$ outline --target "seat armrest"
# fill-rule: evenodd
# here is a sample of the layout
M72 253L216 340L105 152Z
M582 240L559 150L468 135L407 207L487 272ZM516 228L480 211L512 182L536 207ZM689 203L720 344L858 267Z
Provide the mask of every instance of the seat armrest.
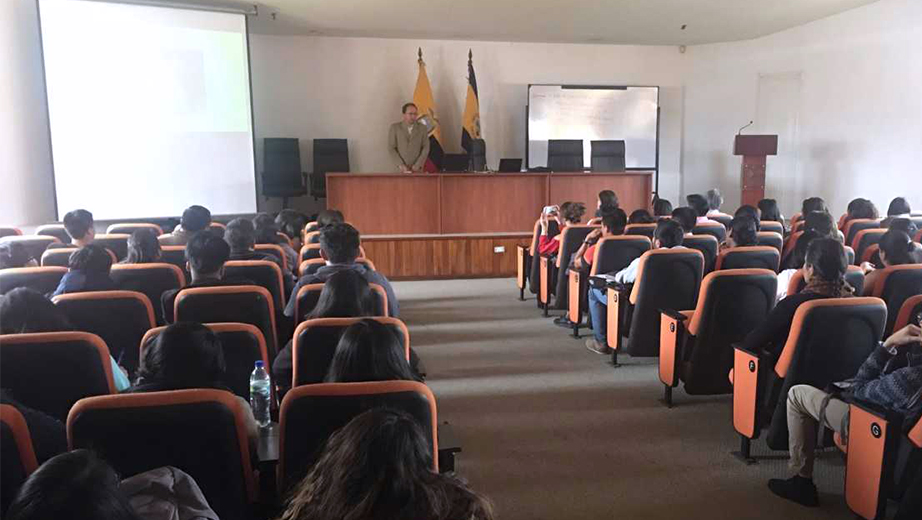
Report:
M685 315L672 310L660 309L661 316L660 323L659 376L661 382L668 387L677 387L680 377L680 361L683 357L682 348L685 342L686 329L684 325Z
M678 311L671 309L659 309L659 312L664 315L676 320L682 322L690 318L688 316Z
M760 351L751 349L741 343L733 343L732 346L734 350L738 350L759 358L761 358L762 354Z

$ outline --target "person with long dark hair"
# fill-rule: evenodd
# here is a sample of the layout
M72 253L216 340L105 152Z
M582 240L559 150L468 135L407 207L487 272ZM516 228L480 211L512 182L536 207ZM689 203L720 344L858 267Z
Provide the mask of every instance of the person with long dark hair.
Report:
M407 360L403 343L389 327L373 319L364 319L347 328L338 344L325 381L338 383L401 380L420 380L413 373Z
M783 227L785 231L787 230L784 219L777 202L775 199L762 199L756 204L761 214L760 219L762 221L771 221L780 223Z
M121 263L128 264L139 264L159 262L161 260L162 250L160 242L155 234L149 229L137 229L129 237L127 243L128 249L128 253L126 257Z
M922 254L916 248L910 236L902 231L891 229L882 235L879 242L879 258L884 268L896 265L900 265L922 263ZM870 262L863 262L861 267L865 274L864 295L868 296L873 295L877 284L880 278L880 270L876 269Z
M732 219L727 237L724 242L720 244L720 251L739 247L757 246L758 238L757 224L753 219L747 216L739 216Z
M415 419L405 412L380 408L367 411L356 417L329 439L318 461L295 489L280 520L372 519L377 520L492 520L492 507L486 499L470 489L465 482L450 474L441 474L433 470L432 445Z

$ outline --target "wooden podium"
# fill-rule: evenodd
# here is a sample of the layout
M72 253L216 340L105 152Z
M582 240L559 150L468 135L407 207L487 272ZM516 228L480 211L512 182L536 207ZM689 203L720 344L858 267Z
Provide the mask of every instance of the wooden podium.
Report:
M778 135L737 135L734 144L734 155L742 156L741 179L741 204L756 206L759 200L764 198L766 166L766 156L771 155L777 155Z

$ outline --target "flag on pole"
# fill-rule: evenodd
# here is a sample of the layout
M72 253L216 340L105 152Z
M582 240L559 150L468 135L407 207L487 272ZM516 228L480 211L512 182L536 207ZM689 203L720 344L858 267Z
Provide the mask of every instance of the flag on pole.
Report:
M434 99L420 48L418 54L419 73L413 97L413 101L419 111L419 117L418 121L427 126L430 144L429 154L423 170L430 173L439 171L442 165L443 151L440 125L435 106Z
M461 145L464 150L471 154L472 150L471 140L481 138L481 127L479 109L479 97L476 79L472 61L472 53L469 49L468 74L468 84L466 100L462 123L462 132Z

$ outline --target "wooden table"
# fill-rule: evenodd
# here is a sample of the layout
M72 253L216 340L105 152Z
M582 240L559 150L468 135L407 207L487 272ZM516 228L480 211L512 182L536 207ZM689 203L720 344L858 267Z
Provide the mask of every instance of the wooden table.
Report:
M586 221L594 213L599 192L606 189L616 191L622 208L628 213L639 208L651 209L653 172L616 172L612 173L505 173L459 174L330 173L327 177L327 208L342 210L348 221L361 231L366 252L378 269L391 279L416 279L513 276L515 272L515 244L528 244L536 220L544 206L571 201L584 203L587 208Z

